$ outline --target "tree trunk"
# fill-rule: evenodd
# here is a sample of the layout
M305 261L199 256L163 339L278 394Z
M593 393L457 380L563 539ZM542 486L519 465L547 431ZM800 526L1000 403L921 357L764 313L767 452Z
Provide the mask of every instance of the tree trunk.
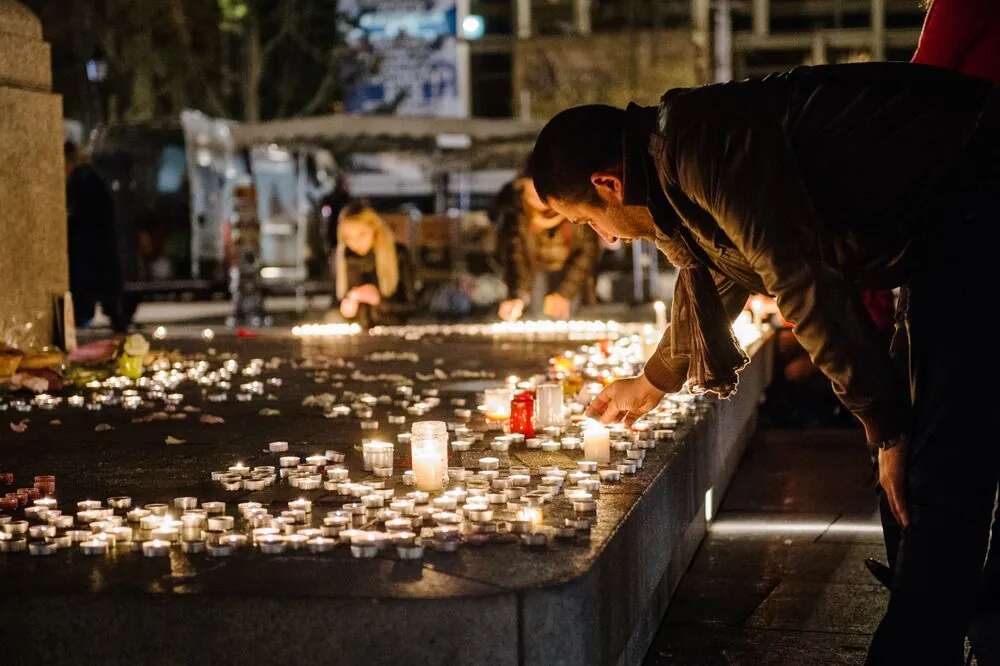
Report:
M260 82L263 67L261 45L260 26L256 16L250 11L245 27L244 50L243 105L243 120L250 122L256 122L260 120Z

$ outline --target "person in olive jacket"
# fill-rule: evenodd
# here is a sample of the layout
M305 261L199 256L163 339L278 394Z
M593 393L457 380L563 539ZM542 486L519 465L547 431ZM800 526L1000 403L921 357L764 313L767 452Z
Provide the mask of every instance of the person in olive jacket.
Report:
M505 322L519 319L526 310L533 316L544 316L556 319L569 319L575 301L579 300L590 287L600 248L598 238L588 229L572 225L540 201L530 179L518 178L504 187L498 195L492 211L494 222L498 224L498 242L499 258L509 297L501 302L497 313Z
M540 133L526 169L542 201L574 223L590 225L603 239L651 238L679 270L670 326L640 375L610 384L590 405L589 414L606 422L635 420L682 385L728 397L746 360L728 327L751 293L771 294L809 356L831 381L836 394L863 424L873 456L878 456L880 486L903 530L888 609L871 643L868 663L959 663L988 545L990 520L1000 472L1000 449L980 421L995 409L991 387L1000 367L985 307L992 303L1000 205L1000 93L987 81L914 64L871 63L800 68L760 79L667 91L656 108L591 105L569 109L555 116ZM863 307L860 290L909 286L910 386L906 386ZM949 312L971 325L958 336Z

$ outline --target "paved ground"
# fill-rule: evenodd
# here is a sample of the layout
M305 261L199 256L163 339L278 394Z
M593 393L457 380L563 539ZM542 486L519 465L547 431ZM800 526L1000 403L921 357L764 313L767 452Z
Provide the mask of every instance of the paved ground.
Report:
M646 658L646 666L670 664L863 664L867 645L889 598L862 565L865 557L885 559L861 432L844 430L788 431L768 430L758 434L744 458L710 532L680 586Z

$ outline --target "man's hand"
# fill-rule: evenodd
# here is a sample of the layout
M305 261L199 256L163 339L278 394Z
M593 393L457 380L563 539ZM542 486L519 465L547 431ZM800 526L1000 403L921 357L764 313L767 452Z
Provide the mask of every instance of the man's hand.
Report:
M366 303L373 306L378 306L381 301L381 295L377 287L371 284L365 284L351 290L352 298L362 303Z
M630 427L640 417L658 405L665 393L651 384L642 374L614 382L605 388L591 403L587 411L587 417L598 419L605 424L624 420L625 425Z
M359 308L359 302L353 298L348 296L341 300L340 307L340 314L346 319L351 319L356 316Z
M910 522L905 494L906 464L907 446L905 440L891 448L879 450L878 455L879 481L897 523L903 528L907 528Z
M514 298L502 301L499 306L498 311L498 315L501 320L509 322L519 320L523 314L525 304L523 300Z
M553 319L569 319L571 312L571 301L558 293L551 293L544 298L543 305L543 314Z

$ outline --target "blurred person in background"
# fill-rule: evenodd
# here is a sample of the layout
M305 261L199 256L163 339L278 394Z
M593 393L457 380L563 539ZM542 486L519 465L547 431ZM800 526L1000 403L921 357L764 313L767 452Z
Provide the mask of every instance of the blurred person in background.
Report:
M337 228L337 242L332 258L336 297L339 301L340 314L349 321L356 321L366 327L381 322L395 315L404 315L413 305L413 279L408 252L401 246L397 246L392 231L376 211L365 203L355 202L344 207L340 213Z
M519 178L504 187L498 195L491 214L498 227L498 251L503 277L508 289L508 298L500 303L498 314L505 321L516 321L526 312L533 317L545 316L554 319L570 319L574 305L582 300L588 300L593 287L593 275L600 249L599 240L590 229L570 224L564 217L554 212L540 200L531 179Z
M102 309L116 332L125 332L128 323L123 311L124 285L115 227L113 199L106 183L86 161L78 146L70 140L64 143L65 168L67 177L66 196L68 219L67 234L70 275L70 288L73 298L75 323L82 328L88 326L94 318L96 305L100 303Z

